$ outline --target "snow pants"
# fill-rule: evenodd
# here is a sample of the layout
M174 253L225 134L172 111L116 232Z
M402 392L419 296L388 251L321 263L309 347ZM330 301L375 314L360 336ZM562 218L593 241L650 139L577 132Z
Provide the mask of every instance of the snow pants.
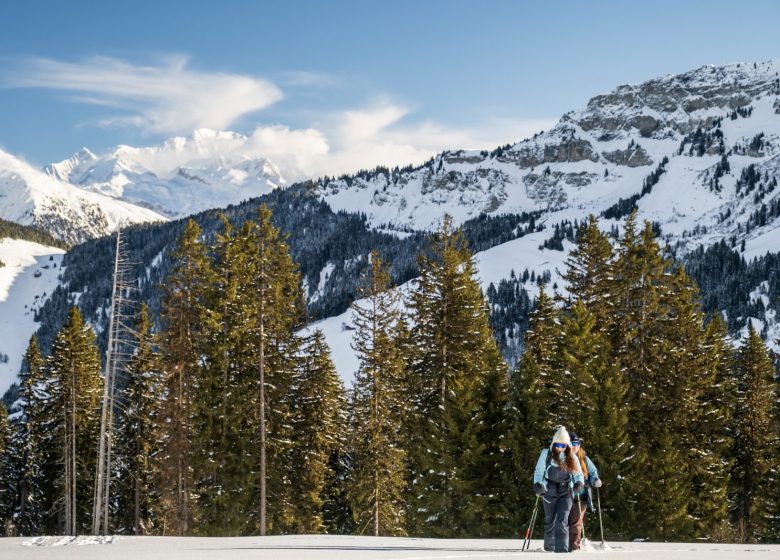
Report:
M572 507L572 495L567 483L563 484L548 483L548 489L542 497L545 514L544 547L545 551L564 552L569 552L569 527L568 522L570 511Z
M584 517L588 507L587 502L581 497L579 503L576 498L573 498L573 504L568 517L569 547L569 551L579 550L581 546L582 533L584 521Z

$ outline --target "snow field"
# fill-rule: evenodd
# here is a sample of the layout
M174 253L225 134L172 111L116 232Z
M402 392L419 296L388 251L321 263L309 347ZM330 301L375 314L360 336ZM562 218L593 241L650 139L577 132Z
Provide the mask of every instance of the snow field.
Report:
M8 538L0 539L0 558L11 560L45 559L112 560L138 559L149 560L244 560L401 560L542 558L550 554L541 551L542 541L533 540L530 551L521 551L523 541L519 539L432 539L317 535L308 536L237 537L233 538L163 537L68 537ZM604 551L599 541L587 549L573 554L615 559L666 560L744 560L777 559L780 555L780 545L703 544L699 543L610 543Z
M62 250L23 240L0 239L0 260L6 265L0 268L0 354L8 355L8 361L0 360L0 395L4 393L17 378L30 336L38 327L34 320L35 310L40 308L59 283L58 278L61 271Z

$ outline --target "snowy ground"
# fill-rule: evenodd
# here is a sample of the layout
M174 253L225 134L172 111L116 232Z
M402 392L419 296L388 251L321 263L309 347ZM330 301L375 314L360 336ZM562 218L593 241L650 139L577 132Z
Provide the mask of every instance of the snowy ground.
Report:
M8 357L8 361L2 356L0 360L0 395L2 395L16 379L31 335L38 327L34 320L34 312L40 308L58 284L63 251L28 241L7 239L0 239L0 260L6 265L0 268L0 354Z
M531 552L521 552L522 540L381 538L338 536L276 536L272 537L212 538L138 537L104 537L97 540L93 537L80 537L74 540L65 537L0 539L0 559L91 559L194 560L227 560L238 559L271 560L395 560L540 558L547 554L540 551L541 541L533 541ZM642 560L705 559L725 559L744 560L780 558L780 545L740 545L681 543L611 543L609 550L602 550L597 546L575 553L579 555L599 555L614 559L637 558Z

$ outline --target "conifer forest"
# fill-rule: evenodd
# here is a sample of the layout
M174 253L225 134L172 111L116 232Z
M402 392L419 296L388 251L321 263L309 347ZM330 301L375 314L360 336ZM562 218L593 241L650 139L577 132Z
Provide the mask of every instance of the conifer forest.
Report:
M359 367L350 385L340 379L321 331L305 331L307 308L301 267L266 204L241 223L221 214L218 235L207 237L193 219L182 224L158 303L128 293L122 337L114 342L119 372L108 389L97 337L76 306L67 310L50 344L31 337L14 402L0 409L0 526L6 535L90 534L98 527L110 534L211 536L323 534L441 537L521 537L534 504L532 477L537 458L560 424L578 432L604 483L599 496L608 538L774 542L780 534L780 392L773 356L757 331L750 325L743 345L733 345L726 320L700 294L698 283L709 278L694 259L684 267L660 241L653 224L628 214L615 236L601 232L597 217L559 230L574 241L563 271L565 286L544 285L535 301L508 285L481 290L473 256L474 242L446 216L430 238L415 240L414 280L400 289L392 255L374 249L359 277L350 328ZM511 304L531 311L520 344L512 348L497 308Z

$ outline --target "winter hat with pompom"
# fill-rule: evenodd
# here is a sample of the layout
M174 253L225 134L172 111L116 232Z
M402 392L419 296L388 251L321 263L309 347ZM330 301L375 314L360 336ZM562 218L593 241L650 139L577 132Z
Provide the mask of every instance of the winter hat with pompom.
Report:
M571 443L569 434L564 426L560 426L556 432L553 437L552 443L562 443L570 447Z

